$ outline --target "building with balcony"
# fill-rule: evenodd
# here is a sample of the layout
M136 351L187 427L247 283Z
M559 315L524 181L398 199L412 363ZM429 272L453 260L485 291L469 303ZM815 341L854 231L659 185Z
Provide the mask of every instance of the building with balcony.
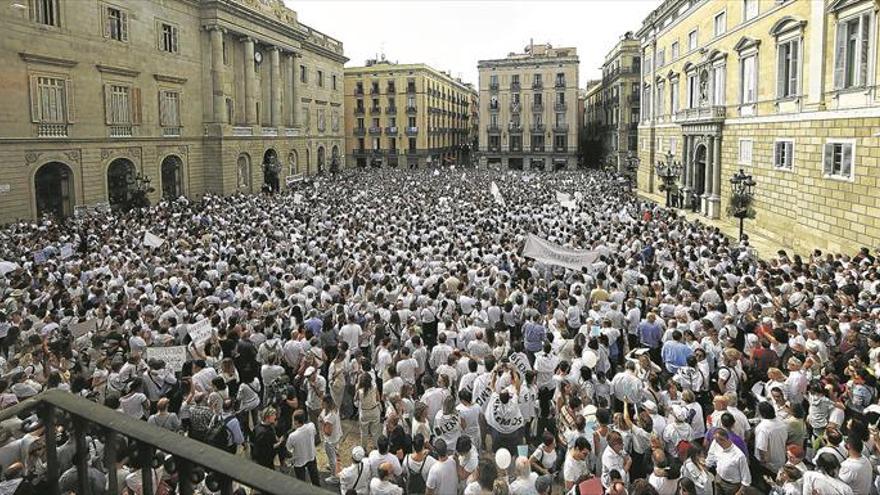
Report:
M150 200L185 195L194 199L205 193L259 192L264 181L264 164L274 162L281 167L281 176L315 173L344 166L342 116L343 47L340 42L297 21L297 14L279 1L220 0L196 2L184 0L121 2L43 0L38 2L20 2L24 9L7 8L0 17L0 54L6 82L0 92L0 222L51 214L62 216L73 214L76 207L108 203L112 206L126 203L135 174L150 177L155 190Z
M880 93L876 82L880 68L876 32L876 2L868 0L781 1L701 2L666 0L645 19L638 35L642 53L642 119L639 129L639 188L651 193L660 189L654 166L668 151L684 164L678 183L686 205L713 219L725 214L731 197L729 179L741 168L757 181L753 206L757 218L747 226L782 245L805 251L814 247L835 251L854 251L857 247L880 245L880 207L875 189L880 179L880 143L875 132L880 125Z
M600 166L606 154L603 146L604 142L603 137L605 133L605 112L602 103L602 79L588 81L583 92L583 118L581 124L579 151L582 158L582 162L585 166L595 168Z
M545 170L576 167L577 162L578 134L581 126L578 122L578 74L579 62L576 49L572 47L555 48L548 44L529 44L522 53L511 53L505 58L479 61L479 144L481 165L492 165L515 169L537 168Z
M345 68L344 75L346 113L345 117L346 149L358 167L405 166L414 167L435 164L466 163L469 159L471 144L467 136L470 129L473 88L457 79L423 64L400 64L382 60L368 60L363 67Z
M585 157L587 164L596 166L613 164L621 173L626 163L625 158L628 152L637 153L637 129L631 125L638 124L640 116L640 77L641 71L640 44L630 31L622 36L618 42L606 55L602 68L602 77L599 90L600 104L595 113L602 114L602 126L596 130L596 138L599 142L594 153Z

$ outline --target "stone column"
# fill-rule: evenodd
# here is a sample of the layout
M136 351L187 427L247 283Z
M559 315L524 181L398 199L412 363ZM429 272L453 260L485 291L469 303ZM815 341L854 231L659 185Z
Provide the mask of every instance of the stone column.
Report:
M247 125L257 125L256 104L256 81L254 53L255 54L254 39L249 37L243 38L244 48L244 68L245 76L244 80L245 96L245 113Z
M295 52L292 57L293 71L293 82L292 80L293 94L292 106L293 124L296 128L302 128L302 119L300 105L301 100L300 87L300 76L299 72L298 61L301 56Z
M280 51L278 47L273 47L270 51L270 58L271 104L271 125L276 128L280 127L282 123L281 115L282 87L282 81L280 67Z
M706 163L704 181L704 192L702 196L702 213L707 216L709 215L709 199L712 193L713 182L714 154L714 137L709 136L706 140Z
M689 160L689 154L690 136L686 135L683 135L682 142L682 183L683 197L686 204L687 202L690 190L690 183L692 175L691 164Z
M713 157L713 189L712 194L710 197L710 216L717 219L720 215L721 176L722 167L721 160L721 140L719 136L712 139L714 148Z
M284 72L284 82L283 101L284 125L288 127L293 127L293 80L295 75L294 72L294 57L292 53L285 53L284 61L285 60L283 72Z
M225 123L226 118L225 105L225 97L222 86L223 82L223 38L224 30L218 26L213 26L209 28L211 47L211 72L212 84L213 106L213 119L215 123Z

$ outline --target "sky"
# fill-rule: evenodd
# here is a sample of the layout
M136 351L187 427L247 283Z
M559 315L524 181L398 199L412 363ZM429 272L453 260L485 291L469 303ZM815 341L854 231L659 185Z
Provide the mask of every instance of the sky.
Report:
M661 4L661 0L344 0L284 0L287 6L298 12L299 21L343 42L345 54L350 60L346 67L363 66L366 59L375 58L383 52L388 60L403 63L425 63L438 70L449 71L451 75L476 84L478 79L477 62L482 59L504 58L511 52L521 53L532 38L536 44L548 42L556 47L573 46L577 48L580 61L579 87L584 88L587 80L601 77L601 66L606 55L626 31L637 31L645 17Z

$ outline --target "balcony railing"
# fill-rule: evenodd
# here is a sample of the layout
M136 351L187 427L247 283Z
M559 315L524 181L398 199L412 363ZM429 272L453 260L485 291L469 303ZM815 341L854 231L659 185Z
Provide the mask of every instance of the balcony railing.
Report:
M532 152L543 152L545 151L545 147L543 146L532 146L531 149Z
M638 93L633 93L627 96L627 102L631 104L634 103L639 103L640 101L640 94Z
M416 125L416 127L407 127L405 133L409 136L414 136L418 134L419 129Z
M520 113L521 109L521 104L519 103L511 103L510 106L510 112L513 113Z
M487 127L487 131L490 133L500 133L501 129L499 125L495 124L488 124Z
M355 127L353 131L355 136L364 136L366 133L366 128L362 127Z
M372 95L376 95L380 93L378 86L373 86L375 87L371 87L370 94Z
M413 114L417 113L417 107L413 106L407 106L406 110L407 114Z
M373 107L371 107L370 110L371 115L377 115L381 114L381 107L375 106Z
M355 107L354 111L354 115L364 115L365 113L365 108L363 107Z
M521 124L522 123L514 123L512 122L508 124L508 131L512 133L522 133L523 128Z
M542 112L544 111L544 107L543 103L533 103L532 106L532 111L535 112Z
M396 114L397 112L397 107L395 106L387 106L385 109L385 113L388 114Z
M415 85L408 85L407 88L407 93L413 94L416 93L416 89Z
M43 123L37 125L37 137L55 138L60 137L68 137L68 124L53 124Z
M354 95L357 96L363 96L364 94L363 88L361 87L359 88L355 88Z
M396 89L395 85L391 84L389 84L386 89L386 93L390 94L394 94L396 93Z
M676 121L704 121L723 120L726 116L726 108L723 106L712 106L708 107L704 107L684 109L676 113Z
M386 153L390 156L394 156L398 155L398 150L396 149L389 149Z
M566 103L555 103L554 108L555 111L565 111L567 107Z
M492 91L498 91L499 89L499 84L497 83L490 83L489 86L489 90Z
M558 124L554 125L553 130L556 133L567 133L569 129L569 124L565 123L561 124Z
M180 137L182 132L182 128L178 126L176 127L162 127L162 137Z
M545 124L534 124L530 125L530 132L537 133L543 133L546 129L546 128Z
M130 125L111 125L109 131L110 137L133 137L133 127Z
M380 135L382 130L381 127L373 126L372 125L369 129L369 134L372 135Z
M56 428L63 424L73 440L77 451L88 453L87 436L99 441L105 446L103 464L106 468L107 493L122 493L124 487L120 486L118 472L119 461L129 455L137 455L141 462L142 493L153 493L155 476L152 463L157 453L172 457L177 480L176 493L183 495L192 495L199 480L192 480L197 469L217 477L221 494L231 494L234 483L247 487L250 491L274 495L294 493L306 495L331 495L331 492L296 479L195 440L133 418L60 389L52 389L0 411L0 421L36 413L46 430L54 434L44 435L46 487L42 493L49 495L60 495L59 479L65 466L60 465ZM91 474L88 455L79 455L74 464L78 481L74 492L80 495L92 495Z
M543 88L543 82L539 81L534 81L531 86L533 90L542 90Z
M520 83L518 82L512 82L510 85L510 90L513 91L520 91L521 89Z
M414 148L409 148L406 150L406 154L409 155L416 155L418 150Z
M399 129L395 126L390 126L385 128L385 133L388 135L397 135Z

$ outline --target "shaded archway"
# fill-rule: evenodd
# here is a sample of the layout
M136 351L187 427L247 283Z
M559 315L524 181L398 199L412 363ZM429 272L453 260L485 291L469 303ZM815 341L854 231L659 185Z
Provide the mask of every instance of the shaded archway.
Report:
M279 177L281 170L281 165L278 159L277 152L272 148L270 148L265 151L262 162L263 176L263 182L264 190L268 190L272 192L278 192L280 187L280 181Z
M40 217L47 214L65 218L73 213L74 199L73 174L71 169L66 164L59 162L50 162L41 166L37 171L34 177L34 190L36 202L37 216Z
M237 178L237 189L242 192L251 192L251 180L250 157L245 153L241 153L237 160L236 172Z
M325 148L319 145L317 153L317 170L318 174L324 173L325 159Z
M170 155L163 159L161 166L161 183L162 197L165 199L173 199L177 198L183 194L182 168L183 168L182 160L177 155Z
M107 180L108 202L112 208L127 208L131 202L136 171L134 164L129 160L125 158L118 158L109 165L107 172Z
M339 169L341 160L339 154L339 149L338 145L334 145L331 152L331 159L330 164L331 172L337 172Z

